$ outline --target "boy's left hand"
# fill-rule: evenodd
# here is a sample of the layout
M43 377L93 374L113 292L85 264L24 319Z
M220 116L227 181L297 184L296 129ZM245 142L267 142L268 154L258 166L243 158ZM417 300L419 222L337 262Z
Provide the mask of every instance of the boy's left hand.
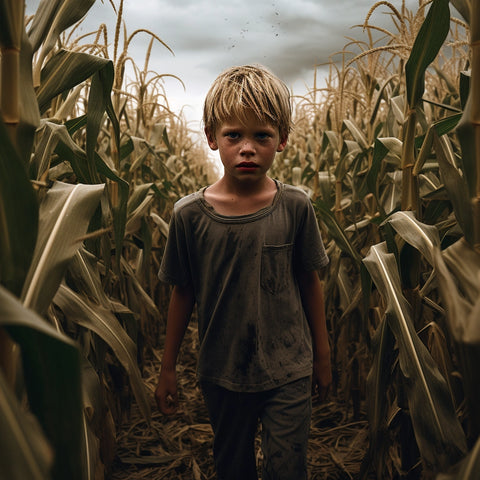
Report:
M318 359L314 359L313 366L312 391L313 394L318 394L319 400L324 401L327 399L330 389L332 381L332 371L331 369L330 358L322 360Z

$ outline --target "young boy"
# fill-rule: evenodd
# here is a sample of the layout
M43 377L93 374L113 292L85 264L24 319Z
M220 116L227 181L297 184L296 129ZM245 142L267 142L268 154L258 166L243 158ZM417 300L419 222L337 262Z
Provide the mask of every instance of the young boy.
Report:
M164 354L155 397L160 410L166 414L174 413L178 406L176 371L176 359L194 304L197 305L199 340L198 377L214 432L214 456L219 480L257 480L254 441L259 421L262 428L263 480L301 480L307 478L306 454L311 412L312 376L321 398L325 397L331 381L330 351L324 312L323 290L317 272L328 263L311 202L302 190L281 183L266 176L276 154L285 148L291 125L291 111L289 91L277 77L260 65L230 68L216 79L206 97L204 108L205 132L210 148L219 151L224 168L224 176L212 185L182 199L175 204L167 243L159 274L161 280L174 285L169 307Z

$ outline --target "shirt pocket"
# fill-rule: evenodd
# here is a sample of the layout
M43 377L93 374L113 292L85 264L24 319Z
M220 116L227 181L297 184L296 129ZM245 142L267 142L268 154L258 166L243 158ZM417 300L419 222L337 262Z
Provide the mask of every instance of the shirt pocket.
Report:
M292 258L293 244L284 244L282 245L265 245L262 247L261 270L261 287L272 295L276 295L284 291L292 283Z

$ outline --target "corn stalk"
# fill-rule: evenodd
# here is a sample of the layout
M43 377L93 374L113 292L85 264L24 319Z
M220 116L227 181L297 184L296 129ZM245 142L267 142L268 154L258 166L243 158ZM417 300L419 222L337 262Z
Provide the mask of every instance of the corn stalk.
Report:
M470 119L474 132L474 138L476 166L476 188L475 197L473 201L474 211L474 246L480 252L480 2L473 0L471 2L471 21L470 25L471 37L471 50L472 60L471 83L471 90L470 94L471 100L471 115Z
M450 24L449 0L433 0L432 4L415 40L410 56L405 66L406 86L406 117L405 132L403 142L402 162L401 166L402 172L402 210L413 210L419 215L419 198L417 178L413 173L416 160L415 140L417 125L417 111L421 106L425 85L425 73L428 67L437 55L448 33Z
M23 30L24 12L24 2L12 0L3 0L0 4L1 17L0 26L1 68L1 77L0 81L1 87L1 91L0 110L2 113L3 120L7 127L12 142L16 145L16 132L20 119L19 96L20 74L20 49Z
M2 0L0 4L0 62L0 70L1 74L0 83L0 111L10 139L13 145L17 145L17 129L20 119L19 97L20 71L20 49L23 30L24 12L24 2L18 2L14 0ZM0 370L4 373L9 384L13 386L15 375L17 354L13 343L6 332L0 327ZM6 212L6 208L0 208L0 226L3 232L1 236L0 247L5 247L8 252L15 247L11 245L12 237L8 235ZM10 283L15 272L10 260L6 264L9 271L3 280ZM4 275L0 275L1 280Z

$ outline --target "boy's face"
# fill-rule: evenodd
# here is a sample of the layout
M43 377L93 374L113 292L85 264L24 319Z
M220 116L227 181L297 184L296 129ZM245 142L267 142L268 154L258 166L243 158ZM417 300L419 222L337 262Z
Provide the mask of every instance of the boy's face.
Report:
M279 129L267 123L260 122L254 114L248 114L246 123L232 117L219 126L214 133L206 131L208 143L212 150L219 150L220 157L225 169L225 175L240 180L257 179L265 176L272 164L276 153L284 150L288 138L280 138Z

